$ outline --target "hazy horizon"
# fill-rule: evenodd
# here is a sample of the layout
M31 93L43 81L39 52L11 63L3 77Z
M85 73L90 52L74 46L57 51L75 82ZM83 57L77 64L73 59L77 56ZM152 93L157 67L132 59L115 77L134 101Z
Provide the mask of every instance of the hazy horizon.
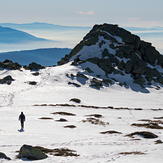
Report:
M18 51L23 50L30 50L44 48L74 48L83 38L92 28L93 27L82 27L76 26L78 27L70 26L63 26L51 24L36 22L38 23L27 24L29 23L23 24L13 24L7 23L9 24L5 26L12 28L26 32L36 37L41 38L48 40L52 40L50 41L35 41L24 43L18 43L8 44L0 43L0 52ZM163 27L154 27L154 26L150 28L140 27L122 27L123 28L130 31L132 33L138 35L141 39L142 40L149 42L151 42L154 47L162 54L163 54ZM2 23L0 23L1 27ZM121 27L120 25L118 26Z

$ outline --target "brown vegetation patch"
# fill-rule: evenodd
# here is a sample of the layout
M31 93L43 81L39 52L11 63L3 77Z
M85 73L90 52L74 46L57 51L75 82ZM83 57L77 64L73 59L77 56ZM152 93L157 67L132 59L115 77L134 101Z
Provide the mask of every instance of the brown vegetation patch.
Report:
M163 119L163 117L154 117L154 119Z
M136 155L140 155L147 154L139 151L134 151L132 152L122 152L118 154L125 155L132 155L130 154Z
M87 119L82 121L83 123L88 122L95 125L101 125L106 126L104 125L109 125L109 122L105 122L98 120L100 119L92 118L87 118Z
M134 123L133 122L132 126L143 127L153 129L163 129L163 127L161 126L159 126L159 124L163 124L163 121L159 120L156 120L152 121L154 120L143 119L138 121L145 121L149 123L140 124Z
M100 118L104 117L100 114L93 114L89 115L85 115L88 116L92 116L96 118Z
M163 109L159 109L161 108L157 109L152 109L150 110L157 111L163 111Z
M143 132L135 132L127 135L125 136L132 137L132 139L134 135L138 135L144 138L150 139L159 137L153 133L145 131L141 131Z
M110 131L100 132L102 134L122 134L122 133L117 131L111 130Z
M58 115L69 116L76 116L76 114L65 112L55 112L50 114Z
M65 157L72 156L76 156L76 157L80 155L78 153L77 155L75 150L71 150L67 148L62 148L58 149L60 148L54 149L50 149L38 146L34 147L36 148L47 154L49 154L55 156L61 156Z
M163 127L162 127L155 123L145 124L139 124L133 123L132 126L141 127L143 127L153 129L163 129Z
M47 117L42 117L38 119L47 120L53 120L53 118Z
M146 119L141 119L137 121L141 121L150 122L152 120Z
M68 126L64 126L64 128L71 128L72 129L77 127L74 125L66 125Z
M48 104L50 105L46 104L36 104L33 106L52 106L56 107L57 106L72 107L82 107L87 108L102 109L109 109L124 110L144 110L140 108L128 108L126 107L122 108L124 107L115 108L111 106L105 107L98 106L86 105L79 105L65 104Z
M133 110L130 108L125 108L121 107L119 108L115 108L113 109L120 110Z

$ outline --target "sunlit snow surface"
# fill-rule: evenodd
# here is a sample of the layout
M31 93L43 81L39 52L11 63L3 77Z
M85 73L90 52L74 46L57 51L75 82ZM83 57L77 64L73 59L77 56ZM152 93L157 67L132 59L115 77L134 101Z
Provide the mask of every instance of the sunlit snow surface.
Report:
M148 93L143 93L135 83L131 88L125 88L115 84L109 87L104 86L99 90L89 87L89 79L83 86L76 78L72 79L65 74L74 74L84 70L80 67L70 66L70 62L68 64L56 67L49 67L39 71L40 75L34 76L32 71L22 69L21 71L17 70L14 71L0 70L0 79L4 78L5 76L10 75L16 80L9 85L0 85L0 151L13 159L9 162L25 162L23 160L15 158L18 153L14 152L20 150L21 145L26 144L34 146L41 146L52 149L57 148L68 148L76 151L76 153L81 155L78 157L62 157L49 155L48 159L36 161L35 162L41 163L45 162L70 163L100 162L129 163L146 163L153 162L162 163L163 159L163 148L162 144L155 144L155 141L159 139L163 141L163 131L156 129L148 129L141 127L134 127L130 125L133 123L144 123L137 120L146 119L154 120L154 117L162 117L163 113L163 110L154 111L150 109L156 109L163 108L163 103L162 99L163 89L157 90L153 87L148 89ZM147 139L137 136L135 138L125 137L126 134L129 134L136 131L149 131L159 136L157 139ZM109 125L95 125L87 122L83 124L82 120L86 120L87 116L91 114L100 114L104 117L99 119L104 122L109 122ZM127 107L133 110L122 110L98 108L98 109L93 108L79 107L77 105L98 106L105 107L109 106L118 107ZM20 124L18 117L22 110L26 116L25 132L19 132ZM67 104L74 104L78 107L49 106L33 106L36 104L40 105L43 104ZM61 111L77 114L75 116L64 116L51 114L51 113ZM139 151L145 153L144 155L121 155L120 152L132 152L135 151ZM121 134L100 134L100 132L108 131L113 130L123 133ZM80 104L68 101L73 98L78 98L82 101ZM79 88L72 85L68 85L68 82L74 82L82 85ZM75 129L65 128L63 127L67 125L76 125ZM52 120L41 120L40 117L49 117L54 119ZM60 118L64 118L68 120L68 122L57 122ZM37 85L29 85L28 81L36 81ZM8 162L7 160L0 159L0 162ZM134 108L141 108L144 110L134 110Z

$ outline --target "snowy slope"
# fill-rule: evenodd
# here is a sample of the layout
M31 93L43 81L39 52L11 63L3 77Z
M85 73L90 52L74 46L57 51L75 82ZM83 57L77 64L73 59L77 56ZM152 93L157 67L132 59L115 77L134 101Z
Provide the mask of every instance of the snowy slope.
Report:
M0 79L1 79L10 74L15 80L9 85L0 84L0 117L1 121L0 126L0 152L4 152L7 156L12 158L11 162L23 162L23 160L14 158L18 154L14 151L18 151L23 144L27 144L35 146L41 146L52 149L65 147L76 151L81 156L77 157L62 157L49 155L49 157L45 160L34 161L37 162L67 162L65 163L80 162L130 162L134 163L141 162L154 162L161 163L163 159L162 152L163 149L162 144L155 144L155 141L159 139L163 140L163 131L160 129L149 129L142 127L135 127L130 125L133 123L145 123L140 119L157 120L153 117L162 117L163 110L154 111L150 109L156 109L163 108L162 97L163 92L162 88L158 90L154 88L146 88L151 93L143 93L139 91L134 91L130 88L127 89L116 84L107 87L103 86L103 88L99 90L89 87L89 80L84 84L83 78L67 77L73 74L84 71L82 67L78 66L70 66L71 62L62 66L54 67L48 67L45 69L39 70L39 76L33 76L34 71L24 70L25 69L12 71L2 70L0 72ZM125 137L126 134L129 134L136 131L149 131L159 136L155 139L146 139L137 135L135 138ZM88 122L82 123L89 117L85 116L92 114L99 114L104 117L99 119L105 123L109 122L109 125L95 125ZM17 118L22 110L26 114L25 132L18 132L20 125ZM111 106L115 108L118 107L127 107L131 109L92 108L81 107L77 105L106 107ZM62 111L76 114L76 116L68 116L54 115L50 113ZM141 155L135 155L133 154L127 155L119 154L122 152L133 152L136 151L146 153ZM100 134L100 132L110 131L111 129L122 133L120 134ZM82 102L79 104L68 101L73 98L79 98ZM76 107L56 106L56 104L71 104L76 105ZM67 125L76 125L75 129L65 128L63 127ZM37 82L37 85L28 85L29 80ZM54 118L51 120L41 120L40 117L47 117ZM60 118L64 118L68 120L68 122L57 122ZM67 83L69 82L78 84L82 87L77 87ZM140 89L137 84L133 84L134 90ZM0 160L0 162L9 162L6 160ZM135 108L142 108L142 110L135 110ZM39 106L43 104L47 104L47 106Z

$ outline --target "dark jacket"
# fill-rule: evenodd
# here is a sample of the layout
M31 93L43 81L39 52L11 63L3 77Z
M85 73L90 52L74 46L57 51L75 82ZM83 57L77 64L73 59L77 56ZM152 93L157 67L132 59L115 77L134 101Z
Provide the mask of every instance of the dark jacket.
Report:
M25 116L22 112L19 117L19 119L21 122L22 124L25 120Z

